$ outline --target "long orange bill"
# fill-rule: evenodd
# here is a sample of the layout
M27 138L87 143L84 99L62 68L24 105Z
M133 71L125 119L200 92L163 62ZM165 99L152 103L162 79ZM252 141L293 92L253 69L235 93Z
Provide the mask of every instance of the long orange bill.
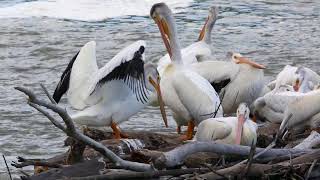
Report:
M160 30L161 36L165 45L166 48L170 57L172 57L172 53L170 44L169 40L170 34L169 29L167 23L163 20L161 20L157 17L153 19L155 20L155 21L158 26L159 30Z
M293 87L294 91L298 92L300 87L299 83L299 79L297 79L294 86Z
M236 64L243 63L248 64L256 68L261 69L265 69L266 67L250 60L248 58L242 57L238 57L235 62L238 63Z
M208 16L203 27L201 31L200 32L198 39L198 41L199 41L203 40L205 33L205 29L209 19L209 18Z
M244 115L239 115L238 119L238 123L236 133L236 144L239 145L241 144L241 140L242 136L243 127L245 119Z
M157 93L159 103L160 107L160 111L163 119L164 121L165 126L168 127L167 118L164 106L164 103L162 97L159 80L158 79L157 84L150 76L149 81L153 86L155 89Z

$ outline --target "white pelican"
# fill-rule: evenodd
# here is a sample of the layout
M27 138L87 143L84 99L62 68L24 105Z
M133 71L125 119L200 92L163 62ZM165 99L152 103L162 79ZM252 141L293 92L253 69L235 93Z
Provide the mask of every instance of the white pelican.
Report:
M297 67L289 65L286 65L281 72L277 75L276 80L273 81L268 84L269 89L276 89L283 85L287 84L288 85L292 85L296 91L304 93L308 92L314 89L314 86L318 85L320 82L320 76L316 73L310 69L305 67ZM304 85L301 83L304 82Z
M66 69L63 73L60 81L56 88L53 96L56 102L59 102L63 94L67 91L68 102L72 105L71 106L79 111L72 115L72 119L77 123L81 125L96 126L111 126L114 133L115 138L119 139L123 135L117 126L120 123L127 120L148 104L150 96L153 96L156 90L159 99L161 112L163 116L166 127L167 125L164 108L164 104L162 102L161 93L159 85L159 75L154 65L144 63L144 52L146 45L144 41L138 41L132 44L121 51L103 67L98 69L96 58L96 45L93 40L84 45L78 53L73 58Z
M309 92L313 90L319 85L320 81L320 76L309 68L302 67L298 67L295 73L295 83L294 81L293 85L296 91L303 93L305 93Z
M257 118L267 120L274 123L281 123L284 117L284 112L288 105L302 98L305 94L299 92L295 92L293 87L289 85L281 85L263 96L255 100L253 104L254 112L254 114Z
M210 46L211 44L211 33L214 25L217 19L218 9L217 7L213 6L209 8L209 13L204 25L199 35L198 41L182 49L181 52L184 65L185 64L190 64L199 62L203 61L208 58L212 55L212 51ZM164 70L171 62L168 52L166 55L159 59L158 66L157 68L159 72L160 76L162 75Z
M163 40L169 55L172 61L172 63L165 68L161 78L160 84L165 104L175 113L184 119L188 124L188 130L186 136L182 139L192 140L194 126L203 120L213 116L220 117L223 115L223 111L220 105L220 100L218 95L208 81L183 64L179 42L177 38L177 32L175 24L175 20L170 9L163 3L157 3L151 9L150 14L158 26Z
M286 119L290 117L290 114L292 114L291 118L288 120L286 124L285 125L285 120L281 122L280 129L283 133L286 129L287 130L291 131L293 134L302 132L308 128L314 130L318 130L319 132L320 124L320 91L319 89L306 93L302 98L298 100L293 103L290 103L286 109L284 114L285 114L283 119Z
M222 106L225 114L235 113L237 108L241 102L245 102L250 106L254 101L256 99L261 96L264 86L264 74L263 70L265 67L248 59L244 57L238 53L234 53L228 52L227 57L232 61L208 61L197 63L191 65L192 69L210 82L214 88L219 94L223 87L225 91L222 101Z
M195 135L194 140L199 141L215 141L228 144L235 144L242 145L251 146L252 143L256 143L257 139L257 124L250 119L249 118L249 108L245 103L241 103L237 110L237 117L228 117L212 118L202 121L199 125L197 131Z

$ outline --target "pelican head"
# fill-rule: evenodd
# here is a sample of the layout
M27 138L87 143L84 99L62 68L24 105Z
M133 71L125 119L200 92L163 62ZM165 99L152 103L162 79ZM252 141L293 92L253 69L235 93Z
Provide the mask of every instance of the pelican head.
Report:
M157 95L160 107L161 114L164 121L166 127L168 127L167 119L163 101L160 86L160 77L158 72L156 66L150 63L146 63L144 66L144 73L146 80L145 79L146 84L146 88L151 91L157 93Z
M211 32L215 23L217 19L218 11L218 7L213 6L209 8L209 13L204 25L201 31L200 32L199 36L198 41L202 41L203 40L208 44L212 43L211 42Z
M243 126L246 120L250 118L249 117L250 111L248 105L246 103L242 103L238 106L237 113L238 123L236 133L236 144L240 145L241 141Z
M301 86L302 86L302 85L306 78L306 71L304 67L298 67L295 73L295 76L293 84L292 84L295 91L299 91Z
M153 5L150 11L150 15L157 25L159 29L164 43L170 57L172 61L181 61L181 57L180 46L177 39L177 35L175 23L175 20L170 9L169 8L165 3L158 3Z
M265 69L265 66L264 66L252 61L249 59L245 57L244 57L239 53L228 52L227 55L228 58L231 58L234 63L239 64L243 63L246 64L250 65L255 68L261 69Z

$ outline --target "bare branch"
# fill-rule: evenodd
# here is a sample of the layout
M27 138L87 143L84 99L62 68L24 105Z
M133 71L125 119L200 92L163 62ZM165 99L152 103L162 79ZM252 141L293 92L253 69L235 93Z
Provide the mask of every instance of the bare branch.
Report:
M33 92L23 87L16 87L14 88L24 93L29 97L30 105L33 104L39 105L49 109L58 114L63 120L66 126L66 128L64 132L69 136L81 141L87 145L91 147L100 153L107 158L117 166L126 169L137 171L150 171L154 170L152 166L148 164L141 163L128 161L122 159L102 144L83 134L75 128L75 126L71 118L65 109L58 106L58 105L46 102L42 100L39 100ZM53 123L53 124L61 130L61 126L57 123L58 121L51 116L47 116L49 113L39 108L35 108L45 115L49 118L50 117L50 121L55 123ZM31 106L34 107L38 107L36 106Z
M47 97L48 97L52 104L58 104L56 102L50 94L47 89L43 84L40 84L40 85L45 93Z
M18 163L14 161L10 164L13 166L17 168L20 168L32 165L35 166L43 166L55 168L60 168L64 167L60 164L47 162L47 161L36 160L26 159L21 157L17 157L19 163Z
M34 103L30 102L28 102L28 104L40 112L44 115L57 127L63 131L66 132L66 128L52 116L46 111Z

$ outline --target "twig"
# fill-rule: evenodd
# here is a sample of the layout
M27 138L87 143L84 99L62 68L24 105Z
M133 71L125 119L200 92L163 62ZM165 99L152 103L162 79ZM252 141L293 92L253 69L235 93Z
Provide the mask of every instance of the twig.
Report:
M319 159L315 159L309 169L306 175L305 176L305 180L308 180L312 171L318 160Z
M14 161L12 161L11 165L17 168L20 168L32 165L35 166L42 166L54 168L60 168L64 167L60 164L47 162L46 161L36 160L26 159L21 157L17 157L19 163L18 163Z
M14 87L19 91L23 92L25 94L29 97L29 104L40 112L44 115L57 127L63 131L69 136L74 138L82 142L91 147L100 153L107 158L117 166L122 168L131 170L136 171L152 171L154 170L152 166L148 164L141 163L124 160L122 159L102 144L83 134L78 130L76 128L71 118L67 112L66 109L62 108L55 104L49 103L45 101L39 100L33 92L23 87ZM65 127L45 110L41 108L41 106L51 110L59 115L62 119L65 125ZM48 94L47 95L49 98Z
M7 163L6 159L4 155L2 155L7 169L10 179L11 180L12 180L12 178L10 170Z
M53 105L54 104L58 104L56 102L50 94L45 86L41 83L40 85L43 90Z
M248 159L247 165L243 174L243 176L247 176L248 173L250 169L252 163L254 159L254 157L253 159L255 153L256 145L253 140L251 146L251 147Z
M256 159L271 149L275 146L277 141L278 141L279 137L280 136L282 135L282 131L285 129L281 128L280 128L276 135L274 140L262 151L254 156L253 159ZM290 118L291 120L292 115L291 113L285 120L284 118L284 122L283 122L285 126L288 122Z
M209 169L210 169L211 172L220 176L226 179L228 179L226 176L220 173L219 173L215 170L209 165L207 164L202 164L205 166Z

